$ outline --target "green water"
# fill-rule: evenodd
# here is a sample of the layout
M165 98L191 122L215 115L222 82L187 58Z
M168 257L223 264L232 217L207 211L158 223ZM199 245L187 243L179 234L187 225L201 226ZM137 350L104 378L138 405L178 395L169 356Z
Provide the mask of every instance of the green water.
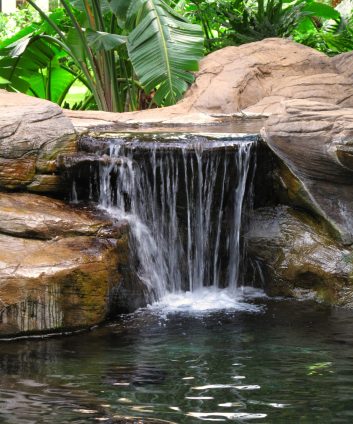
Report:
M176 313L163 316L155 312L147 311L128 316L116 323L85 334L61 338L31 341L0 342L0 423L81 423L110 422L113 416L135 416L168 420L176 423L221 422L288 423L353 423L353 311L334 309L312 303L278 300L262 300L255 301L263 306L262 312L217 312L194 315Z

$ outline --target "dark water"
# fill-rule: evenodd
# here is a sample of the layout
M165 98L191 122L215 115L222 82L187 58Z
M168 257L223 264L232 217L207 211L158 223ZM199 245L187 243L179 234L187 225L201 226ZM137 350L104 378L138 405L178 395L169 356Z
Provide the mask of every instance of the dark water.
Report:
M216 312L200 315L171 314L164 317L153 312L141 312L125 317L117 323L85 334L62 338L34 341L0 342L0 423L76 423L109 422L113 415L136 416L169 420L178 423L196 423L200 421L274 423L353 423L353 312L325 307L317 304L291 301L262 299L255 302L265 305L262 312Z

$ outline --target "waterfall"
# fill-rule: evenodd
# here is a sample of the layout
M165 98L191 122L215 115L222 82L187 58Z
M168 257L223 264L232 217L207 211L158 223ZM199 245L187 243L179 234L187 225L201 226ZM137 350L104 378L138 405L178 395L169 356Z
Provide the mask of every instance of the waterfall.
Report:
M208 286L233 290L240 284L241 248L240 233L243 215L243 208L248 190L254 140L244 137L227 137L212 139L200 136L179 137L177 141L162 140L157 137L141 142L138 137L110 139L107 160L100 160L96 176L99 207L107 212L112 218L128 220L131 230L131 247L136 258L139 277L145 284L155 301L169 293L177 293L183 291L195 291ZM90 198L92 194L92 182L90 182Z

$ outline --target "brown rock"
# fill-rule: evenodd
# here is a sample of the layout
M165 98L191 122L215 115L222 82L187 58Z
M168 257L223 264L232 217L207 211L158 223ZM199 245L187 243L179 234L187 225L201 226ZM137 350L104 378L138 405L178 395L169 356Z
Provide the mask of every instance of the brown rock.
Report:
M98 233L105 233L113 237L112 223L95 218L87 212L76 210L60 201L37 195L22 193L11 194L7 193L0 193L0 233L11 235L19 237L45 239L51 239L55 237L64 237L78 235L94 235Z
M352 250L343 248L329 237L316 221L306 214L287 207L278 207L276 208L261 208L256 210L250 224L250 228L246 236L250 256L257 259L266 264L267 274L266 283L271 294L296 296L306 294L312 295L319 299L335 304L347 305L345 301L348 292L353 295L352 283L353 271L352 259L353 255ZM352 306L352 302L348 305Z
M40 180L40 174L52 174L58 172L55 163L58 155L76 152L76 133L69 119L65 117L60 107L50 102L21 94L7 92L0 89L0 188L11 189L23 189L52 192L57 190L58 182L49 184L45 181L41 189L39 187L44 179Z
M145 301L143 285L135 278L130 269L129 232L127 224L122 222L114 225L108 221L96 218L86 211L76 211L62 202L33 194L16 194L0 193L0 336L16 334L30 331L50 331L64 329L72 330L97 324L122 309L126 310L143 305ZM136 295L135 299L128 298L131 293Z
M23 187L31 183L35 177L36 169L36 158L32 155L27 157L15 159L7 159L0 156L0 187L4 187L7 189L15 189L19 187Z
M99 323L104 320L108 312L108 297L110 288L120 279L116 271L119 257L115 241L86 237L67 238L48 242L18 238L0 234L0 298L3 310L0 316L0 334L44 330L51 330L68 327L72 328L88 326Z

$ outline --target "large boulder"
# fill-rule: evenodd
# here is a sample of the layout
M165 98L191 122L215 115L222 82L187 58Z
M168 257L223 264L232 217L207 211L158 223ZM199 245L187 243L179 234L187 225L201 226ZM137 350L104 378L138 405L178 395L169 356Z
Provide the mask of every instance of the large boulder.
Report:
M197 110L212 114L231 114L236 112L255 113L269 115L279 110L281 101L288 99L297 99L314 100L344 106L353 106L353 88L350 81L335 65L329 57L313 49L285 39L271 38L256 42L242 45L238 47L228 47L217 51L204 58L200 65L200 70L197 75L195 83L188 92L181 104Z
M333 59L313 49L286 39L271 38L235 47L231 46L211 53L200 62L200 69L196 76L195 83L190 87L183 100L176 105L166 108L127 113L121 113L69 111L64 112L73 120L75 126L85 128L104 124L143 125L149 124L158 125L179 125L216 123L228 119L253 116L268 116L281 110L281 101L291 99L298 99L323 102L344 107L353 107L353 95L352 72L348 70L351 63L350 53L338 59ZM236 125L242 126L241 121L235 122Z
M263 263L266 271L266 284L268 292L273 295L287 295L301 298L308 296L334 304L353 307L353 252L351 248L344 248L330 237L321 225L306 213L284 206L280 206L273 208L269 207L257 209L252 217L249 229L245 236L247 241L249 255L254 259Z
M0 189L18 189L36 192L55 192L60 191L62 182L59 173L57 162L58 156L62 154L68 155L76 152L76 132L71 122L63 113L62 109L51 102L17 93L10 93L0 89Z
M347 244L352 244L353 238L353 109L330 104L299 100L292 100L282 103L280 113L271 116L266 122L262 134L265 141L275 153L283 161L282 174L282 180L289 188L293 202L310 209L326 221L340 240Z
M88 327L102 322L119 307L128 310L130 305L120 305L119 290L123 290L125 302L130 302L126 295L129 287L136 291L143 290L130 271L130 262L127 223L113 224L107 220L99 219L86 211L76 211L62 202L32 194L8 194L0 193L0 336L31 331L47 331ZM136 298L131 301L135 308Z

